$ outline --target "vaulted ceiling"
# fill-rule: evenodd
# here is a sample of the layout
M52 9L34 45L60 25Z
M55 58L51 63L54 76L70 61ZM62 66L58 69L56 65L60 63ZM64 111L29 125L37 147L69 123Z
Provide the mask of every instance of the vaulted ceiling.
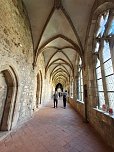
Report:
M91 10L94 2L94 0L23 0L25 4L28 14L30 21L31 27L34 46L34 51L35 55L34 62L35 64L37 61L37 59L40 53L43 53L45 61L46 69L46 74L49 69L50 73L50 76L54 84L60 83L64 85L68 82L69 82L69 78L71 74L74 75L74 64L76 57L77 53L81 56L82 56L84 52L83 53L85 42L86 32L90 15Z

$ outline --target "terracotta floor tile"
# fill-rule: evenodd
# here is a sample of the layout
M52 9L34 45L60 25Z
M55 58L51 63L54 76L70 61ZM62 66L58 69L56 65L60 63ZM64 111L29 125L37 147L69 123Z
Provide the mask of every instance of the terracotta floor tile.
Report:
M34 114L33 118L24 124L19 128L15 130L12 131L4 140L0 141L0 152L113 152L100 138L99 140L99 136L94 132L92 127L88 124L83 123L83 121L77 113L67 104L67 108L63 109L62 105L62 101L60 99L59 104L57 109L53 108L53 101L51 102L47 105Z

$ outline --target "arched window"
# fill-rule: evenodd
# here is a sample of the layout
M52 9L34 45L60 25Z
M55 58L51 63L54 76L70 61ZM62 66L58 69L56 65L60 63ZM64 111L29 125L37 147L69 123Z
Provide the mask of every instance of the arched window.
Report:
M82 61L80 57L79 62L78 69L78 73L77 86L77 100L81 101L82 103L83 101L83 82L82 69Z
M103 109L105 106L105 108L107 112L109 108L113 110L114 112L114 69L112 61L112 55L110 43L113 38L114 40L114 14L112 10L108 10L106 11L98 17L96 32L95 39L95 47L94 51L97 56L96 65L96 79L97 85L98 101L98 105L99 109Z
M72 78L70 85L70 97L73 98L73 80Z

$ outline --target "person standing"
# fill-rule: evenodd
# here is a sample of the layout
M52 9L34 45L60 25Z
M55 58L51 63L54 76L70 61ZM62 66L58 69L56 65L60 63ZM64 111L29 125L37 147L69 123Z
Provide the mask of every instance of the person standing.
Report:
M57 90L54 94L54 109L56 107L57 109L58 103L58 95Z
M66 101L67 95L67 91L66 89L64 93L63 91L63 106L65 110L66 107Z

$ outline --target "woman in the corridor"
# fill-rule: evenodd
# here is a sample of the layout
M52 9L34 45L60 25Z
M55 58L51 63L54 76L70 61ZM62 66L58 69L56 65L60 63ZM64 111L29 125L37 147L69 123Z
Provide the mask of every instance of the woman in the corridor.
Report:
M66 89L64 93L63 91L63 106L65 110L66 107L66 99L67 95L67 91Z

